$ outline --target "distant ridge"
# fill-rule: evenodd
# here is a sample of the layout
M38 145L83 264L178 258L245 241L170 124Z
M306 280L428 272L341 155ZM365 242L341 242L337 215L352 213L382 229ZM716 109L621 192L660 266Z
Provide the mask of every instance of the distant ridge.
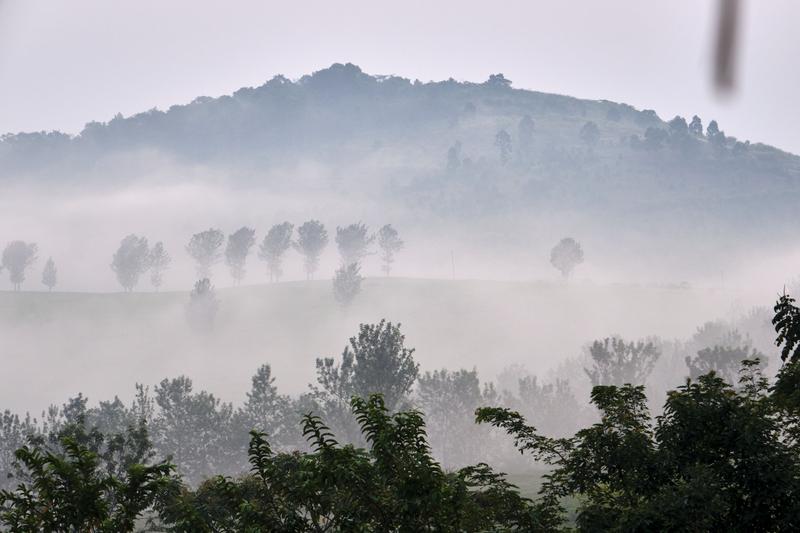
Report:
M800 158L770 146L732 137L708 117L675 117L665 121L652 111L603 100L587 100L514 88L512 82L499 73L481 83L446 81L424 83L394 76L372 76L350 63L336 64L294 81L278 75L259 87L243 88L220 98L198 97L188 104L88 124L75 136L54 132L7 134L0 139L0 181L97 179L100 168L106 180L124 181L155 168L161 160L150 161L139 154L157 154L177 164L202 165L223 169L245 181L272 169L286 169L308 161L342 175L338 188L363 187L363 182L349 182L349 174L358 174L383 193L437 210L486 212L507 207L509 203L547 205L562 201L577 205L605 198L610 201L644 200L664 206L687 197L727 201L732 197L784 198L798 194ZM121 154L137 165L114 163Z

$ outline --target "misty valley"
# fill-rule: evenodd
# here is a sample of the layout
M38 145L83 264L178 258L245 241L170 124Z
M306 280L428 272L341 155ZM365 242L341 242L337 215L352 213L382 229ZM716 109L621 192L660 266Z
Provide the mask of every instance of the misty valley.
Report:
M0 531L346 532L501 531L798 531L800 523L800 320L796 208L800 195L800 157L763 143L735 137L713 119L676 116L668 120L626 104L519 89L499 72L483 82L427 82L365 73L356 64L336 64L293 81L279 74L260 86L86 125L81 132L8 133L0 137L0 348L4 379L0 401Z

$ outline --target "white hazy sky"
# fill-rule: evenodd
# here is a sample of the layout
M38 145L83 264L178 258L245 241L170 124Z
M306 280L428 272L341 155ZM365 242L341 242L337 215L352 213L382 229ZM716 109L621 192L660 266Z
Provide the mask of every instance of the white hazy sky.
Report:
M337 62L353 62L372 74L396 74L425 81L452 78L482 82L490 73L503 72L517 87L628 103L640 108L653 108L663 117L698 114L707 122L715 117L726 132L743 139L763 141L799 154L800 31L800 3L795 0L744 0L738 92L731 98L717 99L710 85L710 61L716 0L602 0L501 1L439 0L391 2L371 0L306 1L98 0L0 0L0 132L57 129L75 134L89 120L109 120L117 111L125 114L187 102L200 95L216 96L259 84L279 73L294 78Z

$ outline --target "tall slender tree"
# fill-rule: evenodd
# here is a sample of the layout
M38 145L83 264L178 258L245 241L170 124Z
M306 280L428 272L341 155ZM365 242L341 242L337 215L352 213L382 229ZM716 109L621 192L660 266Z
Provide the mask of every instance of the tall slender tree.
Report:
M304 257L304 263L307 279L312 279L319 266L319 259L322 252L328 243L328 234L323 224L316 220L309 220L297 228L298 238L293 245Z
M359 263L364 257L370 254L369 247L376 237L373 235L369 235L369 228L360 222L343 227L337 227L337 231L335 240L340 253L342 265L345 266L355 263Z
M48 289L50 292L56 286L57 282L57 269L53 260L52 257L49 257L44 267L42 274L42 282Z
M163 242L159 241L153 247L149 254L150 279L153 287L158 291L163 281L163 274L167 269L171 262L171 258L164 248Z
M292 241L293 225L287 221L282 223L272 226L262 242L259 252L259 257L267 263L270 279L273 282L279 280L283 273L282 267L283 257L292 245Z
M404 242L400 238L397 231L389 224L385 224L380 230L378 234L378 243L381 250L381 258L383 263L382 268L387 277L390 275L392 265L395 260L395 254L401 250L404 246Z
M240 284L246 273L245 267L247 258L252 247L255 243L255 229L246 227L242 227L232 234L228 236L228 240L225 252L225 260L230 269L231 275L236 285Z
M138 283L140 277L149 267L149 250L147 238L132 234L127 236L122 240L118 249L112 257L111 267L116 275L118 281L125 291L131 292Z
M221 247L225 240L224 234L218 229L211 228L207 230L193 235L188 244L186 249L190 256L195 260L197 272L199 278L211 278L211 268L220 260L222 254Z

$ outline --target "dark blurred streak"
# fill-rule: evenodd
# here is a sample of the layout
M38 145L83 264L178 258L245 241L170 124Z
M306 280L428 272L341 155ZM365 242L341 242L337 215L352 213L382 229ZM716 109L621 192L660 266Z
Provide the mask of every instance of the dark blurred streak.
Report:
M720 0L719 14L714 61L714 83L717 90L727 93L735 89L736 75L736 55L738 42L740 5L740 0Z

